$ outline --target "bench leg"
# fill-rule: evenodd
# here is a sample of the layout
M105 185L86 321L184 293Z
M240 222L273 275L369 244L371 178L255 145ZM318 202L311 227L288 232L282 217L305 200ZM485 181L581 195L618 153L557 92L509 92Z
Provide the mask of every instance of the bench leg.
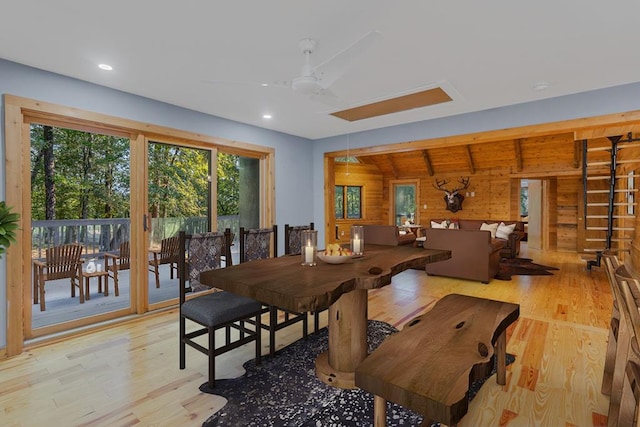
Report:
M384 398L374 394L374 427L386 427L386 401Z
M497 360L497 383L500 385L506 385L506 330L501 333L497 339L495 346L495 352Z

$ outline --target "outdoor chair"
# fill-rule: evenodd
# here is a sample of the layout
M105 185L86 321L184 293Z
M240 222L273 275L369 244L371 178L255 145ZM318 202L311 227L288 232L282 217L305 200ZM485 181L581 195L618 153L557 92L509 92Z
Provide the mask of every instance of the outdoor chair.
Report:
M275 257L277 253L277 224L271 228L253 229L245 229L241 227L239 232L240 248L240 263ZM262 327L269 331L269 350L272 357L275 353L275 333L282 329L298 322L302 322L303 332L303 337L306 339L308 335L308 318L307 313L296 313L273 306L269 306L264 310L269 312L269 324Z
M301 255L302 243L301 237L304 230L314 230L314 224L312 221L309 225L291 226L289 224L285 224L284 229L284 244L285 248L284 253L286 255ZM314 312L314 333L319 330L319 314L321 312Z
M180 342L179 357L180 369L186 369L186 349L187 345L207 355L209 359L208 387L212 389L215 385L215 357L250 342L255 340L255 352L256 364L261 362L261 316L264 311L260 302L225 291L216 291L191 295L188 300L186 296L188 287L195 289L201 286L199 279L200 272L220 268L221 256L230 256L230 230L223 233L209 233L188 235L180 231L178 238L179 252L187 255L178 258L178 271L180 294L180 307L179 328ZM225 328L225 340L222 346L216 347L215 331ZM186 319L200 325L195 331L187 332ZM208 333L208 346L201 345L194 339Z
M178 273L178 262L180 261L178 236L162 239L160 249L151 250L152 258L149 262L149 271L154 272L155 276L156 288L160 288L159 269L159 265L169 264L170 278L174 279L174 269Z
M69 278L71 285L71 297L75 297L75 288L79 287L79 295L80 303L84 303L84 294L81 279L82 260L81 256L83 249L82 245L74 244L68 244L57 246L47 249L44 261L38 260L33 260L33 294L34 304L40 303L40 311L46 311L45 298L45 282L60 279Z
M115 296L119 296L119 284L118 271L130 269L130 241L126 241L120 244L118 253L108 252L104 253L105 265L105 269L107 273L106 283L106 287L108 290L108 281L110 276L113 279Z

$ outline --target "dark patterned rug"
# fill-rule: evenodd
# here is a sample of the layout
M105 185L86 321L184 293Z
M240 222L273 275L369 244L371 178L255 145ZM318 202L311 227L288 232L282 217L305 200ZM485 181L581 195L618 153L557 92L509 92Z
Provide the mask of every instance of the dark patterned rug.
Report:
M507 281L512 279L512 275L554 275L550 270L558 270L558 268L536 264L532 262L532 259L524 258L501 258L498 272L494 278Z
M265 357L260 365L255 365L252 360L245 363L246 374L236 379L216 380L215 389L209 389L206 382L199 387L201 391L222 396L228 400L227 404L203 423L203 427L224 426L336 426L373 426L373 395L362 390L343 390L326 385L315 376L314 362L318 354L327 350L328 340L327 327L317 333L310 335L307 340L300 340L277 352L273 358ZM418 426L422 421L422 416L395 404L387 403L387 426ZM387 336L398 331L392 325L378 321L368 321L368 338L369 352L373 351ZM469 400L473 399L485 379L474 383L469 394ZM514 356L507 354L507 364L515 360Z

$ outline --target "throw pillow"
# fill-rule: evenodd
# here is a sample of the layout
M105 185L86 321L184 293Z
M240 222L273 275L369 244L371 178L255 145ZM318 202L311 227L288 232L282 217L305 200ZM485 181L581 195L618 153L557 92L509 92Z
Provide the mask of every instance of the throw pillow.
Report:
M497 230L499 224L498 223L486 224L488 223L483 223L480 228L480 230L485 230L490 231L491 235L491 238L496 238L496 234Z
M498 238L508 240L509 236L515 229L516 224L505 225L505 223L501 222L498 226L496 233L496 237Z
M431 221L431 228L444 229L448 228L447 227L446 220L441 223L439 223L435 221Z

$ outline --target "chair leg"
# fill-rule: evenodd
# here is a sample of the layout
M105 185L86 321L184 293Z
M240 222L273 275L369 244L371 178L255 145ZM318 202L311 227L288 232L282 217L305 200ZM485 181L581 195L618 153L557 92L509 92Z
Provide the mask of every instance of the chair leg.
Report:
M119 283L118 274L118 270L117 266L114 270L114 292L116 297L119 296ZM108 277L107 275L107 279L108 281ZM105 285L108 286L108 285L109 284Z
M269 309L269 352L270 356L275 356L275 345L276 347L275 338L277 326L277 308L274 306L270 306Z
M160 288L159 273L159 267L157 263L154 266L154 272L155 276L156 288Z
M186 321L184 317L180 316L179 323L179 369L185 369L186 365L186 344L184 340L186 333Z
M33 303L37 305L39 301L39 297L38 293L39 287L38 283L39 279L39 273L38 269L34 264L33 273Z
M314 333L317 333L319 329L319 312L317 311L315 312L314 313Z
M308 338L308 314L309 313L305 312L301 314L304 316L302 321L303 323L303 338L306 339Z
M209 340L209 346L208 351L209 355L209 378L208 382L209 388L213 388L215 385L215 329L211 327L208 328Z
M262 330L261 317L261 313L257 315L256 316L255 322L256 338L256 354L255 358L256 360L256 364L260 364L261 362L261 338Z
M46 310L45 301L45 288L44 284L45 282L43 277L41 276L39 280L39 290L40 304L40 308L41 312Z

